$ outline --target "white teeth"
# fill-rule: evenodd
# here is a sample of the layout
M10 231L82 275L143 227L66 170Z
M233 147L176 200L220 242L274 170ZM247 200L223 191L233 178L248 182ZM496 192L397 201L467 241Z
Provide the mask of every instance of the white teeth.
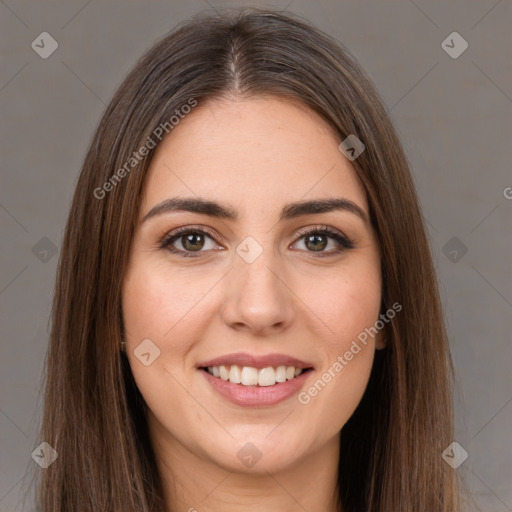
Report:
M303 371L303 369L290 366L278 366L277 368L267 367L259 369L252 367L241 367L237 365L230 366L208 366L206 371L215 377L220 377L222 380L247 386L270 386L290 380L300 375Z
M267 367L259 370L258 375L258 386L270 386L276 384L276 373L273 367Z
M220 366L219 369L220 378L225 381L227 381L229 378L229 373L228 369L224 366Z
M276 372L276 376L275 378L276 382L284 382L287 380L286 377L286 367L284 366L278 366Z
M250 367L243 367L241 375L241 384L248 386L251 385L256 385L258 382L258 371L256 368Z
M236 365L232 365L229 374L229 378L230 382L235 383L241 383L241 372L240 367Z

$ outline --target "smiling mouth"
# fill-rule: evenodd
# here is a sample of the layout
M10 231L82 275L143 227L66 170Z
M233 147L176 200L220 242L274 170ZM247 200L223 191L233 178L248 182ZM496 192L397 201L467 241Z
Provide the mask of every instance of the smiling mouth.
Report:
M232 365L228 366L225 365L221 366L215 366L201 367L202 370L207 372L211 375L224 381L228 381L234 384L239 384L243 386L249 386L268 387L294 379L302 374L312 370L312 368L297 368L293 366L283 366L258 368L247 366Z

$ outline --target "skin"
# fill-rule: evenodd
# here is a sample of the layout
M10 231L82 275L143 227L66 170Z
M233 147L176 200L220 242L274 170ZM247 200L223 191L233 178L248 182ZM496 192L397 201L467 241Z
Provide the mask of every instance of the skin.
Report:
M341 140L319 116L298 104L272 97L254 99L226 98L201 104L176 126L158 147L146 178L141 209L123 287L123 310L128 355L134 378L149 408L149 430L170 511L296 511L300 505L307 511L338 511L336 491L340 430L359 404L369 379L375 349L383 348L382 330L306 405L298 402L297 394L276 405L262 408L242 407L227 401L212 388L197 366L208 359L235 352L287 354L311 363L314 368L302 390L307 389L345 353L359 334L378 320L381 297L381 274L378 244L372 227L352 212L340 211L307 215L279 222L279 212L286 203L317 198L343 197L354 202L369 216L367 198L348 159L337 149ZM184 211L169 212L141 221L156 204L172 197L199 197L230 205L239 215L237 222ZM192 247L200 247L199 257L182 257L160 247L160 240L178 227L208 228L219 236L196 241ZM343 232L355 245L335 254L338 242L327 236L322 256L296 232L302 228L315 229L319 224ZM148 367L140 363L133 351L147 337L159 348L160 354ZM248 263L235 252L246 236L252 236L264 250L254 262ZM253 443L263 456L252 468L245 467L236 454L247 442ZM172 243L177 250L192 252L181 237Z

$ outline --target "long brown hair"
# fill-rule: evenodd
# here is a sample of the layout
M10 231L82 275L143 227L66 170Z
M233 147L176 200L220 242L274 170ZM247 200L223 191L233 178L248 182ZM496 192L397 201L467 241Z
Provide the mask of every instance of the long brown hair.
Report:
M430 249L407 159L387 112L370 79L342 45L295 15L250 9L211 16L199 15L152 46L122 83L105 112L93 137L77 184L62 245L52 312L52 327L47 359L46 386L41 441L46 441L60 454L56 462L42 472L39 497L43 512L155 512L165 510L160 481L147 429L145 405L120 347L123 336L121 290L139 208L141 191L154 148L133 165L133 154L155 137L155 129L167 122L184 105L231 95L246 97L268 95L297 100L321 115L343 140L354 133L367 148L352 164L367 194L372 222L380 245L383 282L382 312L398 301L404 310L391 321L386 348L377 352L370 380L362 401L341 432L339 479L340 505L344 512L454 512L460 509L455 471L442 460L441 453L452 441L451 361Z

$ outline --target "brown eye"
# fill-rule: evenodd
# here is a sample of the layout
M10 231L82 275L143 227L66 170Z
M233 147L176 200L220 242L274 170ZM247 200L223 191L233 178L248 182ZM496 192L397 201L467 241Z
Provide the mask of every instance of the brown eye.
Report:
M345 250L354 248L355 246L352 241L340 232L326 226L324 226L313 229L307 229L297 233L300 237L296 243L303 242L306 252L314 253L318 253L319 256L326 256L339 253ZM334 242L334 247L327 247L330 245L330 241Z
M185 257L193 257L200 256L202 252L220 247L215 242L213 235L203 229L193 228L180 228L165 236L165 237L160 243L160 248Z
M312 235L307 235L305 238L305 244L307 248L313 251L323 251L326 247L328 243L328 236L321 234L314 234Z
M178 237L179 240L181 237L181 243L184 249L188 251L197 251L201 250L205 243L204 239L204 235L199 233L195 232L189 234Z

